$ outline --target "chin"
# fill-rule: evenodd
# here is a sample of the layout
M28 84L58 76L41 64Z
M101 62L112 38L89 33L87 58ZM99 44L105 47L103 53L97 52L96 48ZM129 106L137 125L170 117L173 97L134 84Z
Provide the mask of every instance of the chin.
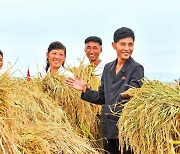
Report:
M59 66L53 66L54 69L59 69L61 67Z
M130 56L126 57L122 57L123 60L127 60Z
M90 58L89 57L90 61L95 61L95 59L94 58Z
M52 66L58 68L63 64L56 64L54 65Z

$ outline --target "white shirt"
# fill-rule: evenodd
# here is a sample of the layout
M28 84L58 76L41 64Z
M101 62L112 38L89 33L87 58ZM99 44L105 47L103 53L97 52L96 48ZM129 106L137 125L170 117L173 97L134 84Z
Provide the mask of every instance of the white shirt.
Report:
M66 78L70 78L68 77L73 78L74 78L74 74L69 71L62 66L59 67L61 68L59 68L57 73L66 77ZM42 74L41 73L42 77L46 76L47 73L50 73L50 67L46 73L45 68L44 70Z
M8 71L9 71L9 70L11 66L8 64L3 64L2 68L0 70L0 75Z
M94 70L94 74L97 75L97 76L100 80L104 69L104 67L106 63L105 62L101 60L101 62L96 66Z

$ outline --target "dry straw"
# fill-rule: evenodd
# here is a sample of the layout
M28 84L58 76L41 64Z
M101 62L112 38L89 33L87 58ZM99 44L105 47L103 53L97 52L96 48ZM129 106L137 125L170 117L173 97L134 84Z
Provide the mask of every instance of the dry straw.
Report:
M28 82L20 79L14 79L9 77L8 73L5 73L0 76L0 153L16 154L21 153L25 153L48 154L52 153L67 154L79 154L84 153L88 154L99 153L91 147L87 140L79 136L74 130L68 120L66 115L57 102L50 97L42 91L41 79L37 78L32 80Z
M86 138L95 139L99 131L98 130L98 126L99 120L97 117L97 113L98 115L101 111L101 106L92 104L81 100L81 92L79 92L65 85L65 78L61 75L57 74L53 75L48 74L43 80L43 88L46 93L61 106L66 113L70 121L74 128ZM77 68L71 68L71 70L76 78L80 78L80 77L86 82L88 86L94 89L98 89L98 87L100 83L99 79L93 74L93 71L94 67L88 66L90 67L86 67L82 64Z
M129 102L124 105L124 108L120 117L118 125L119 129L119 138L121 149L125 145L123 144L130 145L133 150L135 154L176 154L180 153L180 142L177 144L176 140L180 141L180 123L178 122L178 118L180 114L180 91L179 87L172 87L171 85L159 82L160 81L145 81L141 88L131 89L126 92L131 96L132 96Z

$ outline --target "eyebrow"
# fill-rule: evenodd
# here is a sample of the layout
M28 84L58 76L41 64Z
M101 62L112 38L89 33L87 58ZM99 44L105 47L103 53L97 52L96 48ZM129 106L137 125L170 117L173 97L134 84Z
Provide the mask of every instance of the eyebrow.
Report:
M87 45L89 46L86 46L86 48L89 47L98 47L93 45L94 46Z

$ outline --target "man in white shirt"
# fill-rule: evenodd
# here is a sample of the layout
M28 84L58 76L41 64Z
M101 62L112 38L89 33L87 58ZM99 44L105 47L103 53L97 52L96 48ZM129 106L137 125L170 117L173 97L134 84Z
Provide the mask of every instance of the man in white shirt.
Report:
M97 75L98 78L102 78L101 77L105 64L99 57L101 52L102 52L102 42L101 38L100 38L96 36L91 36L87 38L86 38L84 42L85 43L85 47L84 50L86 54L87 58L88 57L90 64L94 66L95 67L94 71L95 75Z
M86 38L84 42L85 43L85 47L84 50L86 54L87 58L88 57L90 64L91 65L94 67L95 67L93 72L95 76L96 75L100 80L104 69L105 63L99 58L100 54L102 51L102 39L96 36L91 36L87 38ZM103 148L103 144L102 127L102 123L100 122L98 126L99 134L97 137L97 144L99 144L99 147L102 148ZM97 116L100 120L101 122L102 120L102 114L98 114Z

